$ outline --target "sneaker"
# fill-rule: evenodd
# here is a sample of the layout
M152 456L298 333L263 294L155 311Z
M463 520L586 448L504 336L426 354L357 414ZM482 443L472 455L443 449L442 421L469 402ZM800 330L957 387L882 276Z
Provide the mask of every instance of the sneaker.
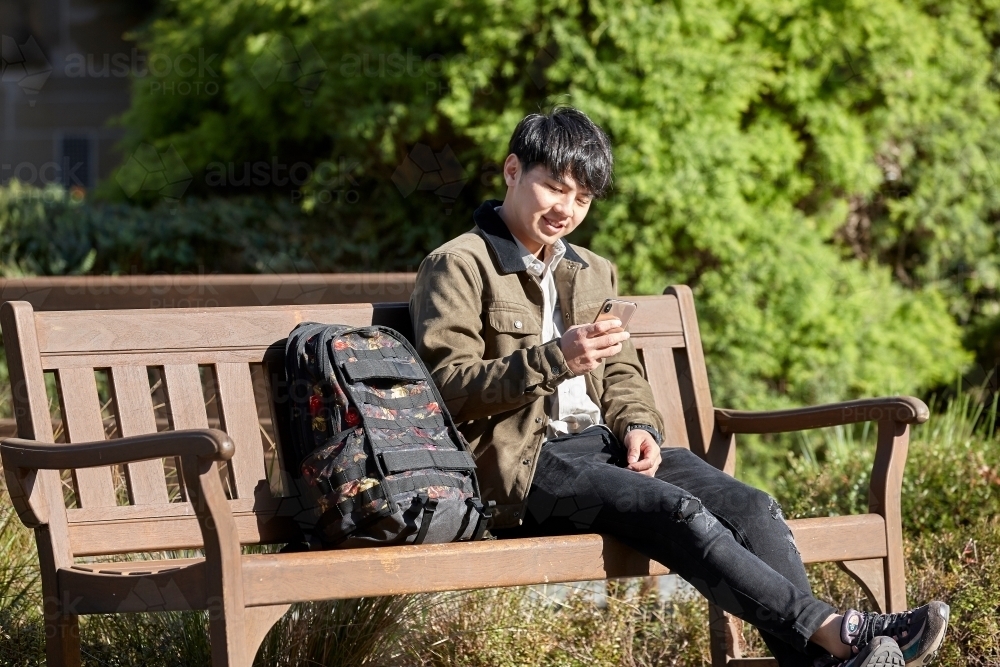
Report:
M943 641L947 627L949 615L949 606L943 602L935 601L927 605L905 612L893 614L881 614L874 612L859 612L853 609L844 614L841 630L841 640L858 650L876 637L890 637L897 642L908 667L923 667L932 663Z
M888 637L875 637L863 647L859 649L857 654L845 660L840 661L836 658L827 658L818 660L814 663L815 667L903 667L905 663L902 652L895 641Z

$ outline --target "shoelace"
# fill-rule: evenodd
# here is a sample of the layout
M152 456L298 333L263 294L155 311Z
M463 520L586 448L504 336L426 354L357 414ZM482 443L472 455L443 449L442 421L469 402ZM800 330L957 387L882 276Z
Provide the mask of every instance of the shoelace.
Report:
M878 635L891 637L898 640L904 630L908 629L910 612L893 613L885 615L874 612L862 613L862 623L855 640L855 646L863 646L872 641L874 637Z

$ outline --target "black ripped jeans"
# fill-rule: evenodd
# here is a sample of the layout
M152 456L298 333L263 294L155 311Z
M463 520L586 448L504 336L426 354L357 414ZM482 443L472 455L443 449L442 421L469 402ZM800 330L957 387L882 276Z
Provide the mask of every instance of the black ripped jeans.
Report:
M815 657L828 654L808 640L835 608L813 597L802 561L779 506L770 496L721 472L684 448L663 448L662 463L653 478L624 469L624 449L606 428L592 427L579 434L552 439L543 446L529 496L525 525L504 534L548 534L589 531L612 535L681 576L716 605L757 627L781 667L811 666Z

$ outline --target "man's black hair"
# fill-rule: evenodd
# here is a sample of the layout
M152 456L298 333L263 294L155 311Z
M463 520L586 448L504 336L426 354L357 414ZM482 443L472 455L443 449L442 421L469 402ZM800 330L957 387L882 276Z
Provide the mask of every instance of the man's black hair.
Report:
M542 165L558 178L567 173L596 198L602 198L611 184L613 159L610 140L603 130L584 113L571 107L560 107L547 114L531 114L522 119L515 129L509 143L509 152L517 156L525 173L537 165Z

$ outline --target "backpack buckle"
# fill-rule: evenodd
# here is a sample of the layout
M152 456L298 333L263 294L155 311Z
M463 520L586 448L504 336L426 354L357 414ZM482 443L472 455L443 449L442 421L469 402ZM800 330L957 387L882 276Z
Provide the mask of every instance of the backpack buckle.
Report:
M466 501L479 515L479 519L476 530L471 540L476 541L481 540L485 532L493 518L496 501L492 500L488 501L485 505L477 498L470 498Z

